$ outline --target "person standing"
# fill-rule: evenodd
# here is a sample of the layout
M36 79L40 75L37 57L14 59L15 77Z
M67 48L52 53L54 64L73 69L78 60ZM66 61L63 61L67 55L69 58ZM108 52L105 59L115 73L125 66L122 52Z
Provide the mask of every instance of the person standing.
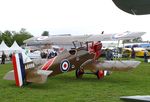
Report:
M2 57L1 64L5 64L6 55L5 54L3 50L2 55Z
M144 52L144 62L146 62L147 64L148 60L148 51L146 49Z
M106 49L106 60L113 60L113 55L112 50L108 49Z
M131 54L131 58L135 59L135 54L134 47L132 47L131 50L132 50Z

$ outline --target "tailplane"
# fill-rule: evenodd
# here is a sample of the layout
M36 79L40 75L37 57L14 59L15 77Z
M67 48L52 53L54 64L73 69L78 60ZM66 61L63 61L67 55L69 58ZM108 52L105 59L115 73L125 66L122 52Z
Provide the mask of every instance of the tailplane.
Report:
M29 59L25 54L21 53L16 53L18 54L13 54L12 57L13 70L8 72L4 77L4 79L9 80L15 80L16 84L16 86L20 87L26 84L27 82L42 83L46 82L47 78L52 72L53 71L48 71L40 70L36 69L34 64L31 59L29 60ZM28 60L26 60L27 58Z

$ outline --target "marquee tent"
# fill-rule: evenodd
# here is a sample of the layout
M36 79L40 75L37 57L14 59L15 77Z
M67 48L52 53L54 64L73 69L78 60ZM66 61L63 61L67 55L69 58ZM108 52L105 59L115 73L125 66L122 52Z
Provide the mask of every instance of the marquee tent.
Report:
M24 50L18 45L16 41L14 41L14 42L10 48L9 50L12 51L16 51L19 52L17 51L21 52Z
M6 45L4 41L2 41L0 45L0 51L9 51L10 48Z

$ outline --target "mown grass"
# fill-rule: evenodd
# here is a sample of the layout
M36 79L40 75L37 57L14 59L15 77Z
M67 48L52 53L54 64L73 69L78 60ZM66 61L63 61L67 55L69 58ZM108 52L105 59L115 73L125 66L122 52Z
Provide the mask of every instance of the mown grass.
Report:
M120 102L122 101L118 98L121 96L136 95L149 95L150 93L150 63L144 63L142 58L137 59L142 61L138 68L128 72L113 72L110 76L106 76L104 79L100 80L97 79L95 75L85 75L84 74L83 79L76 79L75 76L75 71L63 74L53 77L49 77L47 82L44 84L30 84L25 86L21 88L16 87L14 81L10 81L4 80L3 79L4 74L9 71L12 67L11 64L0 65L0 101L3 102L55 102Z

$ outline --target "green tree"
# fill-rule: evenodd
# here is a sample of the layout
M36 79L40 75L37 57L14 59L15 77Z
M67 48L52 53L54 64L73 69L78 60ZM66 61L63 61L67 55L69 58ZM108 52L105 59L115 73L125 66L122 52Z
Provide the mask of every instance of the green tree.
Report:
M142 38L141 37L137 37L139 38L136 38L132 40L123 40L123 43L133 43L142 42Z
M2 32L0 30L0 44L2 41Z
M44 31L41 35L42 36L49 36L49 32L48 31Z
M123 40L123 43L131 43L131 40Z
M20 45L23 45L23 41L32 37L34 36L32 35L28 32L27 32L25 28L23 28L18 32L13 31L14 36L13 34L13 40L17 42L19 46Z
M2 40L4 40L6 44L6 45L10 47L12 45L13 41L12 36L12 32L8 30L7 30L3 32L1 36L2 36Z
M142 38L140 37L134 39L131 41L136 42L142 42Z

